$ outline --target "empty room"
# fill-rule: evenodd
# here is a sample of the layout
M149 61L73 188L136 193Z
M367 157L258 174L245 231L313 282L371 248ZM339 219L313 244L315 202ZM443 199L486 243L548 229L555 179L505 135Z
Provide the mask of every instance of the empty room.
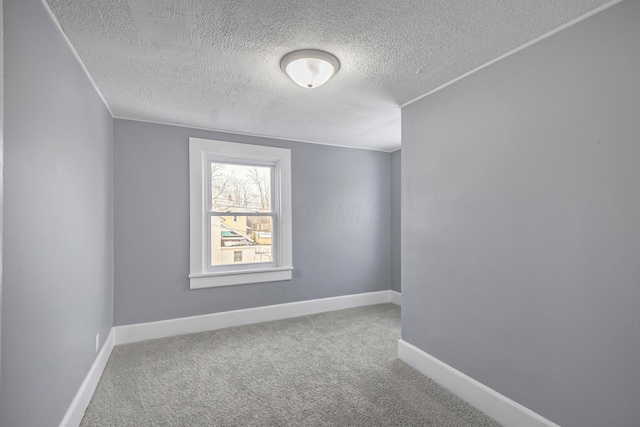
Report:
M464 2L127 0L3 0L1 9L0 154L0 427L201 426L282 426L639 427L640 417L640 0L573 0Z

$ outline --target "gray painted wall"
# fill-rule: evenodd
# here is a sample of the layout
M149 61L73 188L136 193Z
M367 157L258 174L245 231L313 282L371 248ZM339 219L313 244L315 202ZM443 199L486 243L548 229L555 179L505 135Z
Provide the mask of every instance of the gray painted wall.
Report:
M4 0L5 94L5 179L2 335L2 387L0 393L0 425L8 427L41 427L58 426L95 359L95 335L99 332L103 343L113 320L112 203L112 119L39 0Z
M391 192L390 200L391 230L391 240L390 244L391 252L391 289L397 292L401 292L401 149L390 154Z
M2 318L2 250L3 214L3 178L4 174L3 170L4 152L4 82L4 55L3 16L3 3L0 1L0 368L1 366ZM0 371L0 388L1 386L1 369Z
M640 425L640 214L640 83L640 24L640 1L626 1L462 80L403 109L402 232L403 306L402 335L407 341L492 388L565 427L636 427Z
M277 140L115 119L114 141L115 321L117 325L130 324L274 304L390 289L390 165L388 153ZM188 289L189 224L188 137L196 137L290 148L292 152L293 250L294 276L292 281L192 290Z

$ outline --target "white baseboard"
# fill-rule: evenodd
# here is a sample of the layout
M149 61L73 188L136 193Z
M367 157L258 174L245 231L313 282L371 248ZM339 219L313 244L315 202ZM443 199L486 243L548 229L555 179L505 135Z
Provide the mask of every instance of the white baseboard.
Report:
M391 303L395 304L396 305L401 306L401 293L392 290L390 291L391 299Z
M119 326L114 327L116 345L146 340L231 327L302 316L324 312L392 302L392 290L375 292L319 299L251 308L161 321Z
M470 404L480 410L506 427L560 427L560 426L468 376L416 347L401 339L398 344L398 357L403 361Z
M145 323L113 327L97 357L60 424L60 427L75 427L79 426L115 345L202 331L210 330L302 316L319 313L370 305L389 303L400 304L400 294L394 291L383 291L327 298L216 313L212 314Z
M109 333L89 372L80 387L75 397L67 411L59 427L76 427L80 425L86 409L90 403L91 399L108 361L114 346L115 340L115 333L113 327Z

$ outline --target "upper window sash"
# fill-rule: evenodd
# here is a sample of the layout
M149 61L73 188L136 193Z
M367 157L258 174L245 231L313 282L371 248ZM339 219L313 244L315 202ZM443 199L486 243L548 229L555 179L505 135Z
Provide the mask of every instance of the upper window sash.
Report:
M280 196L279 181L277 178L281 172L277 162L271 161L266 161L258 159L250 159L246 158L238 159L227 157L223 157L215 155L208 155L206 158L207 165L215 164L225 164L229 165L266 167L270 168L270 193L269 208L271 213L275 213L279 212L280 202L279 204ZM207 212L222 213L231 213L245 214L264 213L264 207L262 212L255 210L239 211L241 210L214 210L212 207L213 200L212 181L210 174L208 174L204 177L205 181L204 207ZM210 170L208 165L204 170Z

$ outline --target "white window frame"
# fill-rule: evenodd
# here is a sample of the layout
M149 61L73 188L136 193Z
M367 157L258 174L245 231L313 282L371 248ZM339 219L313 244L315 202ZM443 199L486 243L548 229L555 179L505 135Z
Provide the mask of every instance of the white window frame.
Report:
M292 262L291 170L291 151L287 149L196 138L189 138L190 209L190 289L195 289L277 281L291 280L293 267ZM210 196L207 192L209 175L208 170L209 161L212 157L240 163L262 165L266 163L273 164L274 175L272 192L275 203L272 208L275 213L274 234L274 262L263 268L258 264L250 265L242 264L227 266L221 271L211 271L207 257L209 253L206 221L209 219L208 207Z

